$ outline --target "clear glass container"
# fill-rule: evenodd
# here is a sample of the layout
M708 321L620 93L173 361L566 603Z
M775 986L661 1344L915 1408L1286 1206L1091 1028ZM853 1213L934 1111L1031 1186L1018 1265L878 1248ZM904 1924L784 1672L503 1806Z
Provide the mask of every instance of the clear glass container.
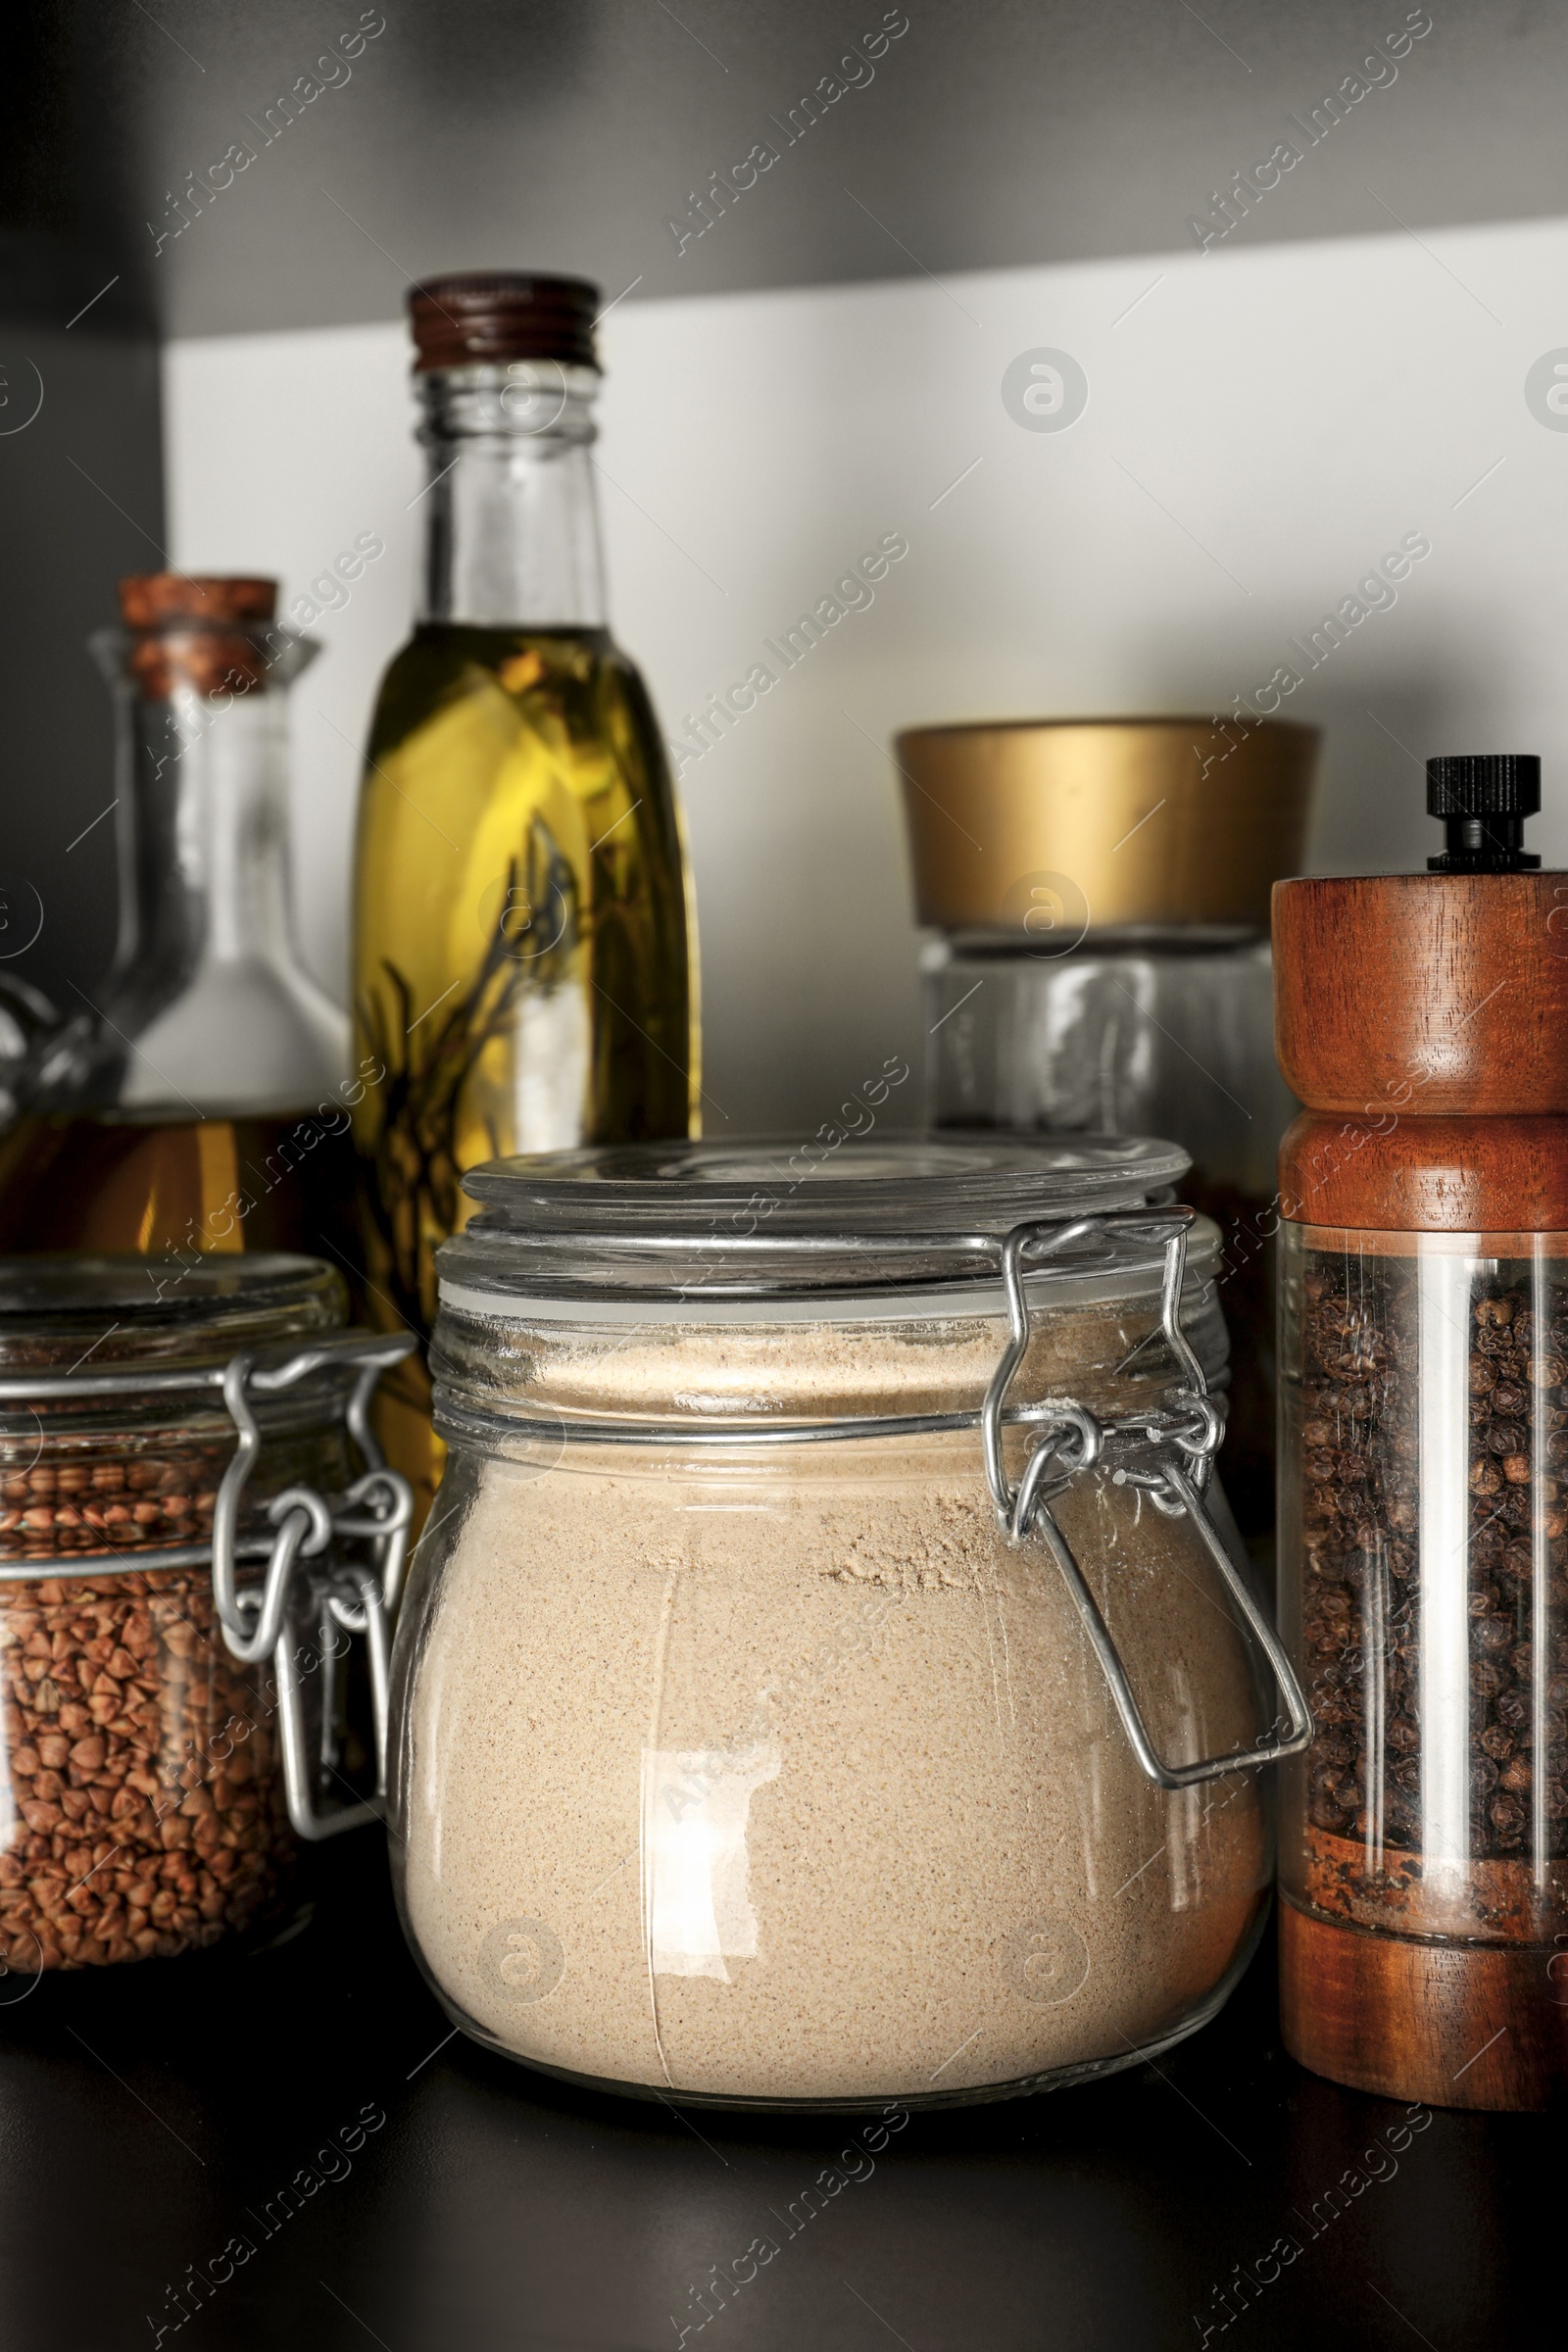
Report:
M1289 1767L1282 1815L1281 1892L1307 1915L1375 1934L1536 1952L1544 1984L1568 1934L1568 1256L1558 1233L1356 1232L1287 1223L1283 1230L1281 1600L1283 1622L1318 1729L1309 1752Z
M347 1299L335 1270L304 1258L261 1253L186 1264L48 1255L0 1261L0 1959L17 1976L162 1958L282 1928L294 1914L296 1845L280 1780L277 1693L269 1665L239 1665L224 1644L214 1603L211 1547L219 1488L237 1440L220 1390L155 1386L159 1380L227 1363L236 1352L342 1332ZM265 1444L244 1502L242 1533L268 1529L268 1503L288 1487L339 1493L354 1475L343 1421L345 1374L328 1366L258 1410ZM27 1391L74 1372L99 1384L77 1396ZM331 1673L308 1678L312 1705L319 1709Z
M115 805L120 846L121 903L116 954L105 978L57 1024L35 1036L17 1092L24 1114L0 1147L0 1249L228 1251L297 1248L354 1255L350 1117L367 1080L348 1081L348 1023L304 968L295 935L287 828L287 691L317 653L317 644L272 622L275 583L257 579L189 579L173 573L131 577L121 583L125 627L103 631L92 643L117 703L119 745Z
M870 1144L820 1159L785 1146L645 1148L503 1162L468 1179L481 1212L443 1251L433 1368L448 1467L402 1611L392 1665L392 1857L406 1933L447 2013L481 2043L551 2072L650 2096L779 2106L971 2100L1132 2065L1211 2017L1250 1952L1272 1873L1269 1832L1250 1747L1267 1717L1234 1598L1196 1521L1106 1453L1079 1476L1053 1448L1069 1425L1122 1426L1224 1376L1212 1226L1193 1224L1184 1274L1169 1253L1186 1212L1150 1217L1184 1162L1169 1147L1092 1139L1075 1145ZM1037 1443L1055 1468L1048 1544L1004 1534L978 1424L1008 1335L1004 1237L1039 1218L1049 1260L1018 1276L1027 1336L1005 1391L1003 1486ZM1065 1545L1084 1571L1157 1749L1200 1779L1161 1788L1141 1762L1060 1559Z
M1225 1241L1221 1274L1226 1314L1239 1343L1225 1459L1226 1490L1247 1535L1263 1535L1273 1526L1273 1304L1274 1163L1280 1136L1297 1108L1274 1057L1270 947L1266 933L1248 925L1134 925L1108 932L1080 931L1070 889L1043 889L1013 937L978 932L932 940L923 951L930 1114L937 1127L1031 1132L1170 1135L1193 1158L1183 1196L1216 1222Z

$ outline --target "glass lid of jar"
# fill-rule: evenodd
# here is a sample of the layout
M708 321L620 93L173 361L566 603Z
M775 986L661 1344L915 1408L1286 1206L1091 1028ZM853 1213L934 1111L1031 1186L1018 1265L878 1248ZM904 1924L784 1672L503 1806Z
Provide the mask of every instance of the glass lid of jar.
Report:
M163 1259L132 1255L95 1255L61 1252L0 1258L0 1375L79 1370L84 1377L120 1364L223 1362L239 1349L340 1328L348 1317L343 1279L330 1265L306 1256L279 1252L219 1253Z
M1004 1137L953 1134L822 1145L780 1139L617 1145L497 1160L468 1173L464 1184L481 1211L437 1253L443 1298L456 1302L486 1294L525 1298L561 1291L582 1298L618 1292L689 1298L764 1297L782 1292L846 1292L995 1279L1005 1236L1019 1223L1115 1215L1168 1200L1190 1158L1174 1144L1126 1136ZM1117 1253L1105 1236L1086 1237L1086 1252L1103 1262ZM1158 1256L1151 1239L1137 1246L1138 1257Z

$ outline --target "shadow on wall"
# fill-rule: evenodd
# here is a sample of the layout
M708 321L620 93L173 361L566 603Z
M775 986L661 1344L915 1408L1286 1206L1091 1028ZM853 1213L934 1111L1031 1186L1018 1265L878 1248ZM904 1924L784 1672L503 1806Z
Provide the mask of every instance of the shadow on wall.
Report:
M1333 678L1312 674L1298 640L1282 640L1294 648L1299 684L1276 700L1266 690L1273 655L1250 663L1250 700L1270 716L1318 727L1322 736L1313 815L1305 851L1305 870L1315 873L1423 870L1427 857L1440 845L1425 808L1425 760L1455 750L1544 749L1538 745L1481 743L1475 719L1477 665L1474 648L1429 641L1419 662L1395 663L1346 656L1341 673ZM1145 710L1209 714L1235 726L1241 698L1232 693L1206 704L1194 678L1214 682L1213 654L1206 643L1190 647L1162 645L1144 654L1149 689L1141 699Z
M1423 870L1429 855L1442 847L1441 831L1425 812L1425 760L1451 749L1489 749L1488 745L1449 742L1454 725L1440 682L1446 664L1436 658L1419 672L1368 669L1339 692L1318 691L1309 710L1302 712L1324 730L1316 811L1307 847L1307 869L1316 873Z
M0 911L0 968L34 984L69 1007L77 1003L73 987L93 989L114 950L118 889L115 857L113 724L110 699L85 648L88 634L116 620L119 576L162 567L164 535L158 361L151 337L95 333L86 320L72 329L0 313L0 479L12 561L0 596L0 689L7 712L6 772L0 783L0 882L14 887L30 943L18 952L16 923Z

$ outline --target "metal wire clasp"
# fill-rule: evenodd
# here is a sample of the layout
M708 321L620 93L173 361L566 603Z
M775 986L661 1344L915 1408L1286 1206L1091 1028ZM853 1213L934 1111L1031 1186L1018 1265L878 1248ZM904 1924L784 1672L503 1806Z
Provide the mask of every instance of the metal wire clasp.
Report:
M409 1482L386 1467L368 1421L369 1397L383 1370L408 1354L416 1344L411 1335L351 1333L323 1338L296 1348L236 1354L223 1373L222 1394L239 1442L220 1482L213 1521L212 1565L215 1605L226 1647L243 1664L270 1659L276 1682L283 1784L290 1820L298 1836L313 1842L384 1816L390 1627L399 1596L414 1505ZM238 1534L241 1502L263 1446L256 1405L332 1364L358 1369L346 1413L348 1427L368 1468L334 1503L302 1485L283 1490L268 1506L273 1533L260 1584L238 1585L238 1558L255 1547ZM319 1767L329 1771L336 1761L332 1699L337 1660L354 1633L366 1636L369 1658L377 1774L375 1797L317 1810L305 1717L297 1635L302 1599L323 1639Z
M1145 1775L1162 1788L1174 1790L1300 1752L1314 1736L1310 1711L1277 1635L1233 1558L1203 1500L1224 1430L1224 1412L1210 1396L1200 1363L1181 1328L1180 1314L1191 1208L1171 1207L1049 1223L1022 1223L1007 1235L1001 1258L1010 1334L986 1395L980 1421L987 1479L1001 1532L1016 1547L1038 1528L1062 1576L1100 1663L1124 1729ZM1288 1728L1282 1736L1275 1725L1250 1747L1181 1765L1168 1765L1157 1755L1140 1713L1121 1658L1092 1592L1049 1504L1080 1475L1098 1467L1115 1484L1138 1486L1163 1515L1191 1517L1241 1615L1268 1661L1286 1710ZM1007 1393L1029 1348L1032 1326L1024 1283L1025 1261L1053 1257L1073 1243L1141 1231L1163 1242L1160 1333L1186 1379L1165 1391L1161 1404L1116 1421L1102 1421L1076 1400L1051 1397L1010 1416L1037 1434L1016 1486L1006 1476L1003 1444Z

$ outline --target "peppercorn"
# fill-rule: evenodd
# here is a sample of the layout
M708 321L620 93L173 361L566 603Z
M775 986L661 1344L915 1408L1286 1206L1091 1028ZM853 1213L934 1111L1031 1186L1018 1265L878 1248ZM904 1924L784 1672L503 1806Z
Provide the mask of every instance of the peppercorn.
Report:
M1410 1267L1358 1265L1348 1283L1343 1257L1309 1265L1303 1289L1300 1427L1303 1659L1317 1733L1308 1760L1308 1816L1318 1831L1420 1848L1423 1745L1419 1304ZM1474 1858L1516 1856L1532 1837L1532 1795L1541 1780L1551 1855L1568 1853L1568 1639L1553 1622L1568 1593L1568 1514L1560 1475L1568 1466L1568 1283L1555 1286L1542 1314L1524 1283L1481 1278L1472 1303L1468 1376L1468 1554L1470 1837ZM1544 1599L1548 1611L1550 1675L1544 1692L1534 1618ZM1544 1751L1535 1753L1537 1710L1543 1698L1550 1709Z

